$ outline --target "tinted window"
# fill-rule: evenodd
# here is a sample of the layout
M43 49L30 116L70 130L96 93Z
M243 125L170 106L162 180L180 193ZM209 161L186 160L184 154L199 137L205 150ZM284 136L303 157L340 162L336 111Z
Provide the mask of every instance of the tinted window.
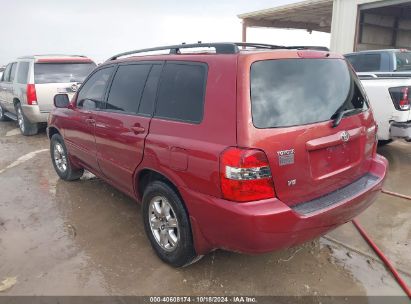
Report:
M104 68L96 72L82 85L78 94L77 101L77 107L83 107L88 109L101 108L103 103L107 86L109 80L114 67L107 67L109 68Z
M155 116L165 118L190 122L201 122L203 115L203 104L205 87L206 67L202 64L187 64L167 63L164 68L160 85Z
M149 76L147 80L143 94L138 111L138 113L149 115L153 114L155 102L157 91L158 84L161 73L162 67L161 65L153 65L150 72Z
M17 83L23 84L27 84L29 66L29 62L20 62L18 66L17 77Z
M13 82L15 78L17 67L17 63L13 63L11 67L9 79L9 82Z
M411 52L396 52L395 55L397 67L396 71L410 71L411 69Z
M125 65L119 67L114 77L110 90L109 96L106 105L107 109L127 112L136 113L138 108L141 97L151 65Z
M96 66L94 63L36 63L34 66L34 77L35 83L39 84L46 83L58 83L79 82L83 82L84 80L91 72Z
M347 56L347 58L353 67L355 71L360 72L365 72L380 71L381 61L381 55L379 54L362 54L358 55L355 55Z
M254 125L258 128L282 127L306 124L324 121L334 118L336 111L342 108L347 109L357 108L361 110L367 107L366 103L357 80L352 74L345 61L329 59L289 59L287 60L266 60L253 63L251 69L251 86L252 116Z
M11 67L11 64L7 65L7 66L4 72L3 71L2 81L8 82L9 80L10 71Z

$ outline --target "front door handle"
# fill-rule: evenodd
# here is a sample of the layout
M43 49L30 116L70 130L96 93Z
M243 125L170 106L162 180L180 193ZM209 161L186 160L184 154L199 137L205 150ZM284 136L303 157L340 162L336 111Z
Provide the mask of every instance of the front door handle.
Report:
M95 124L95 119L91 118L87 118L86 120L85 118L85 122L88 124L93 125Z
M133 126L135 127L131 127L131 130L136 134L140 134L145 132L145 128L140 126Z

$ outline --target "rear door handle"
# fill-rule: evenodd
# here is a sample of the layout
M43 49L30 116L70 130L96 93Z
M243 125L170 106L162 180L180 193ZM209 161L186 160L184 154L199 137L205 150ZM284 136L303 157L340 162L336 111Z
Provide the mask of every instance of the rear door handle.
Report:
M145 132L145 128L140 126L133 126L135 127L131 127L131 130L136 134L140 134Z
M95 119L90 118L86 118L88 119L85 119L85 121L87 124L94 125L95 123Z

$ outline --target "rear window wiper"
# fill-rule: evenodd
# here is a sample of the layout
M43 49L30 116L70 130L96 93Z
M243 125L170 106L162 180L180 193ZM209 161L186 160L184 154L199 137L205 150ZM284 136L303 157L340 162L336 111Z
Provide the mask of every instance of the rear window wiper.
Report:
M363 110L360 108L353 108L355 109L350 109L342 110L344 109L337 110L337 112L332 116L335 117L332 123L332 127L334 128L338 126L341 122L343 117L349 114L356 112L360 112Z

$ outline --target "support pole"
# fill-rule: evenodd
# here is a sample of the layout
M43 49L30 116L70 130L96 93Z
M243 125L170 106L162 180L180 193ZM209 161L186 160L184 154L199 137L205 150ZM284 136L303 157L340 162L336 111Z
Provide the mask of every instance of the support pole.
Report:
M247 24L245 20L243 20L242 25L242 42L244 43L248 41L246 41L247 39Z

